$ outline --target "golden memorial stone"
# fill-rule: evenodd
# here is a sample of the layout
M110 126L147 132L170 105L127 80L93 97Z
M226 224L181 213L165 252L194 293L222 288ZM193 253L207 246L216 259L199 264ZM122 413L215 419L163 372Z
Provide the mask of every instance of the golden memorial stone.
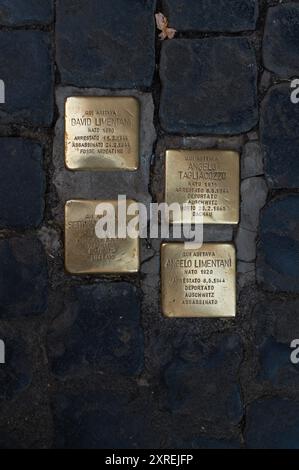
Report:
M182 207L184 203L190 204L192 208L192 218L193 222L196 212L196 204L202 204L203 212L203 224L237 224L239 221L240 199L240 169L239 154L233 151L213 150L168 150L166 153L166 166L165 202L169 204L175 203L179 203ZM176 225L182 221L173 217L169 220Z
M235 317L236 313L236 255L234 246L230 244L218 243L203 244L201 248L186 249L184 243L167 243L162 245L161 250L162 301L162 309L165 316L170 317Z
M139 271L140 259L139 239L123 238L110 238L102 239L97 237L96 232L96 225L101 217L96 215L96 207L101 203L108 203L113 205L116 214L115 218L117 221L117 215L118 201L71 200L66 203L65 210L65 266L67 271L72 274L101 274L124 273L135 273ZM135 204L135 201L127 200L126 205ZM127 224L134 217L127 216Z
M80 97L68 97L65 106L65 162L68 169L73 170L122 170L133 171L138 169L139 163L140 106L138 100L133 97Z

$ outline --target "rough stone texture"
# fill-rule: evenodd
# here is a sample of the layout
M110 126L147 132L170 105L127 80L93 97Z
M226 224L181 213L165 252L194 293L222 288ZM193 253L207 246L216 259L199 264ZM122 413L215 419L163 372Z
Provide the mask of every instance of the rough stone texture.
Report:
M248 412L245 435L246 443L247 447L255 449L299 449L298 437L299 415L299 403L295 401L279 398L271 398L257 401L250 405Z
M150 170L150 166L156 134L153 122L154 116L154 106L151 94L138 92L130 90L125 90L121 92L114 92L109 90L87 89L79 89L69 87L65 88L58 88L56 98L59 111L59 118L56 123L53 156L53 160L55 168L55 172L53 180L59 197L58 206L55 210L55 219L63 225L64 219L64 205L67 200L74 198L75 194L77 198L96 199L117 199L118 195L127 195L127 199L133 199L148 204L151 199L148 189ZM64 104L67 97L76 95L97 96L126 96L130 95L139 98L141 109L140 156L140 167L138 171L134 172L126 172L122 171L114 172L71 172L66 169L64 163Z
M245 229L240 226L235 240L237 249L237 255L239 260L246 262L251 262L255 260L256 256L256 243L257 233Z
M265 161L265 172L270 185L274 188L299 188L299 160L298 156L299 136L298 126L299 116L299 106L292 103L290 98L291 94L291 90L288 83L278 85L270 89L262 104L261 111L260 132Z
M260 215L260 211L265 204L267 199L268 189L266 184L263 178L255 177L257 178L250 178L243 181L241 185L241 218L240 227L245 230L250 231L256 232L258 227L259 219Z
M298 281L299 275L299 195L288 195L274 199L271 203L266 206L262 213L259 236L257 267L258 280L262 287L268 290L295 293L299 294L299 285Z
M141 0L116 0L112 2L108 0L85 0L83 9L81 0L62 0L57 3L56 37L57 51L57 60L63 84L84 87L122 88L148 87L152 84L155 68L155 42L154 15L156 0L145 1Z
M26 348L26 346L23 340L19 338L17 339L11 335L10 337L5 336L1 330L1 337L5 337L5 354L6 364L0 366L0 403L4 400L12 400L28 387L32 380L32 367ZM1 443L1 436L0 441Z
M241 442L236 439L229 440L221 439L215 439L204 437L197 437L191 440L177 440L179 441L174 440L173 445L174 449L239 449L242 447Z
M112 375L122 374L132 376L141 372L143 364L143 335L140 323L140 305L136 289L129 284L121 283L95 285L93 286L83 286L75 289L73 298L66 297L62 314L54 320L48 339L49 351L52 371L59 377L65 377L69 375L84 373L90 368L98 373Z
M258 14L258 0L218 0L216 3L215 0L162 0L163 11L169 20L171 26L180 31L189 31L187 30L214 32L235 32L249 30L254 30L256 25Z
M199 40L179 39L174 39L163 44L160 68L160 74L162 82L162 88L160 108L160 118L163 129L171 133L202 134L237 134L251 130L258 122L257 101L257 70L255 54L248 40L244 38L236 38L220 37ZM238 89L238 99L234 98Z
M38 24L42 23L47 24L52 22L54 15L53 0L1 0L0 9L0 25L10 26L34 24Z
M238 275L237 279L239 288L241 290L246 286L255 284L256 279L255 270L255 263L251 263L239 261L237 266L238 270Z
M5 93L6 103L0 105L0 124L27 124L37 126L51 126L53 115L53 64L51 60L51 35L47 33L39 31L20 31L0 31L0 76L5 84Z
M263 60L266 68L283 78L299 75L299 6L297 2L288 3L269 8L267 16L263 44Z
M31 141L18 138L0 138L1 171L0 176L0 228L16 228L20 229L36 227L41 223L43 217L44 207L45 180L43 172L43 152L41 146Z
M242 418L243 410L239 385L235 378L242 359L242 346L237 335L226 336L218 338L214 346L188 341L178 350L176 356L166 367L164 378L167 389L167 401L166 405L172 412L187 415L195 413L199 417L207 421L220 419L225 420L221 425L228 426L238 424ZM223 391L219 395L219 390Z
M260 176L264 174L263 151L262 153L261 145L256 141L250 141L244 146L241 159L241 175L242 179L244 179L256 176Z
M47 309L47 289L48 281L46 257L42 246L38 239L29 236L22 238L11 238L0 241L0 319L6 319L17 318L32 315L42 314Z
M162 436L157 436L152 429L149 403L139 404L135 399L132 403L133 397L127 393L118 393L108 390L95 392L86 392L78 396L67 394L60 394L55 396L53 405L54 415L55 439L54 447L60 449L145 449L157 446Z
M292 363L290 358L292 350L290 346L293 340L299 337L299 319L298 310L299 304L298 300L280 301L258 303L253 313L255 336L255 343L258 350L258 358L259 366L256 379L259 383L265 383L276 391L283 390L287 392L298 390L299 384L299 366Z

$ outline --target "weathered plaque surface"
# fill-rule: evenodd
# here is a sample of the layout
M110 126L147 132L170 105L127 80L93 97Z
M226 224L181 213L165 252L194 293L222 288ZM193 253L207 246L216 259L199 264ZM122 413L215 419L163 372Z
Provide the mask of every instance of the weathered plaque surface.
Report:
M205 244L199 249L186 249L183 243L168 243L162 245L161 252L162 290L162 307L164 315L171 317L234 317L236 313L236 257L234 245L228 244Z
M128 238L120 239L111 238L105 239L99 239L96 235L95 230L99 217L95 215L95 210L99 203L109 202L117 209L118 201L103 201L71 200L66 203L65 210L65 266L67 271L72 274L123 273L134 273L139 271L139 239L132 239ZM127 200L127 205L135 202ZM131 217L127 217L128 222Z
M138 169L139 159L140 110L138 100L133 97L70 97L66 100L65 111L65 159L67 168L71 170L125 170L132 171Z
M203 212L203 223L208 224L236 224L239 222L240 190L240 169L239 154L233 151L211 150L168 150L166 153L166 180L165 199L168 204L179 203L182 207L185 202L192 206L193 222L196 211L195 208L197 204L202 204ZM176 224L182 222L174 217L170 221Z

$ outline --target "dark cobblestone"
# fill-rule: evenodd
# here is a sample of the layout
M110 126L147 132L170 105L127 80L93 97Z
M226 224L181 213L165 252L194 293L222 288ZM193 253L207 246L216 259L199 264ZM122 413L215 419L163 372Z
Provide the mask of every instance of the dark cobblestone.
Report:
M39 24L48 24L53 21L54 15L53 0L1 0L0 9L0 24L7 26Z
M299 220L299 195L290 195L273 200L262 212L260 228L260 240L258 244L257 275L259 283L266 289L270 291L277 291L293 293L299 293L299 286L298 282L299 274L299 234L298 230Z
M160 118L163 129L171 133L202 134L206 133L217 134L237 134L248 131L256 125L258 120L257 103L257 71L255 55L247 39L243 38L219 38L192 40L183 39L168 41L163 45L160 72L162 83L162 89L160 109ZM233 99L238 89L238 99Z
M53 118L53 84L54 80L53 71L53 67L51 59L51 38L50 34L39 31L20 31L6 32L0 30L0 77L4 81L6 88L6 103L0 105L0 124L27 124L35 126L50 126Z
M256 25L258 14L258 0L218 0L216 3L215 0L162 0L163 10L170 22L171 26L180 31L188 31L192 30L196 31L215 32L235 32L249 30L254 30Z
M24 341L20 338L16 339L14 336L7 337L1 333L1 337L5 339L5 354L6 364L0 366L0 402L4 400L12 400L29 386L32 380L32 369L31 362L28 355ZM1 439L0 444L1 446Z
M7 449L11 450L15 450L24 449L24 448L21 442L16 440L14 437L7 433L3 431L4 432L0 432L0 449L3 450L7 450Z
M63 84L85 87L122 88L148 87L152 85L155 67L155 43L154 14L156 1L130 0L116 0L112 2L108 0L85 0L83 5L81 0L60 0L57 5L56 39L57 47L57 59Z
M228 440L203 437L199 437L189 441L180 440L174 443L174 448L181 449L241 449L241 442L236 439Z
M136 449L157 448L159 436L155 435L151 427L151 423L148 403L142 407L140 403L132 402L131 394L118 393L111 391L100 391L91 393L86 392L80 396L66 395L56 395L53 407L54 411L55 441L54 448L75 449Z
M299 415L299 402L280 398L271 398L257 401L250 405L248 409L246 430L245 435L246 443L247 447L254 449L299 449L298 437Z
M200 419L216 422L221 419L223 428L238 424L242 418L243 410L240 390L237 377L238 371L242 357L242 347L239 337L235 335L226 335L218 338L214 345L201 343L190 342L183 344L177 352L175 357L166 368L164 378L167 389L167 400L166 405L174 413L178 413L183 415L194 414Z
M45 180L43 172L43 151L41 146L31 141L18 138L0 138L1 167L0 180L0 228L15 228L20 229L37 227L41 222L43 217L44 209Z
M62 377L83 371L90 367L94 370L111 374L135 375L141 371L143 364L143 335L140 323L140 305L136 289L129 284L122 283L80 287L74 290L72 299L66 296L64 311L61 316L55 319L49 338L50 354L52 369L55 374Z
M0 241L0 318L8 319L40 314L46 310L47 306L47 289L48 281L46 257L42 246L38 239L34 237L26 237L22 238L12 238Z
M290 300L285 301L281 301L264 302L256 307L253 315L255 326L255 342L258 350L259 370L257 376L257 380L261 383L267 382L276 390L298 390L299 384L299 365L292 364L290 359L291 351L290 345L295 338L299 338L299 318L298 314L299 302Z
M290 88L289 84L280 84L270 89L262 104L261 113L260 131L265 160L265 169L267 178L270 185L275 188L299 188L299 161L298 156L299 136L298 132L299 110L299 106L292 103L290 97Z
M295 76L299 74L299 7L298 3L292 2L269 8L266 22L263 46L263 58L265 67L269 70L284 78Z

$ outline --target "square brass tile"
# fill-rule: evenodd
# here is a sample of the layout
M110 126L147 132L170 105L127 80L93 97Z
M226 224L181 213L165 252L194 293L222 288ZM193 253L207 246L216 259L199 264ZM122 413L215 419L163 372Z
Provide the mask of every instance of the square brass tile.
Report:
M122 239L99 239L95 232L96 224L99 219L95 214L96 207L99 203L108 202L112 204L117 211L118 201L71 200L66 203L65 210L65 266L67 271L72 274L101 274L124 273L135 273L139 271L140 262L139 239L132 239L128 238ZM135 202L127 200L127 205ZM127 223L132 218L127 217Z
M192 205L193 216L195 211L195 204L201 203L203 207L203 224L238 224L239 220L240 200L240 168L239 155L237 152L220 150L168 150L166 153L165 198L165 202L169 204L179 203L182 207L184 203L188 203ZM173 216L170 221L176 225L182 221Z
M65 106L65 162L68 169L73 170L122 170L133 171L138 169L139 163L140 108L139 101L133 97L80 97L68 97Z
M234 317L236 313L236 255L234 245L222 243L205 244L199 249L186 249L184 243L167 243L162 245L161 250L162 303L162 309L165 316L170 317Z

